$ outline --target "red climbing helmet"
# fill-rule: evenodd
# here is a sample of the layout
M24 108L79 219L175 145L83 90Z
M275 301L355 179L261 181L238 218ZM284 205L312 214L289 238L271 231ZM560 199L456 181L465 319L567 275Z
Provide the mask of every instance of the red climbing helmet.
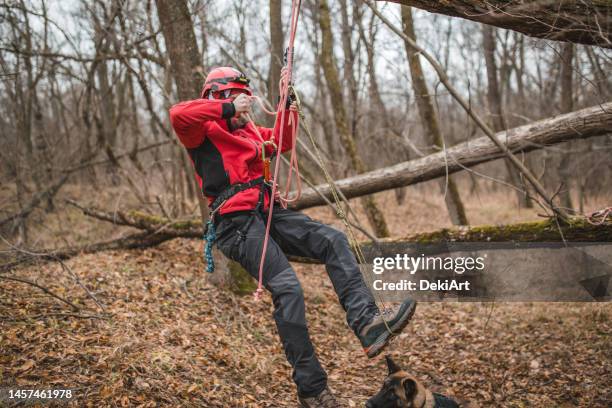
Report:
M233 89L243 89L249 96L253 95L249 86L250 81L244 73L232 67L218 67L210 71L206 78L204 86L201 93L201 98L205 98L208 97L209 92L221 91Z

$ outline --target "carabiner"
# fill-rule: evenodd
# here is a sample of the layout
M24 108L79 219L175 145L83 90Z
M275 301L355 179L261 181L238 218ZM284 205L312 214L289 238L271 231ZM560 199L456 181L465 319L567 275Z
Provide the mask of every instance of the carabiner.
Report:
M277 146L273 141L269 140L270 141L264 141L262 144L262 160L263 166L264 172L263 170L264 179L267 183L271 180L270 165L270 158L266 157L266 145L271 145L273 146L273 150L276 151L277 150Z

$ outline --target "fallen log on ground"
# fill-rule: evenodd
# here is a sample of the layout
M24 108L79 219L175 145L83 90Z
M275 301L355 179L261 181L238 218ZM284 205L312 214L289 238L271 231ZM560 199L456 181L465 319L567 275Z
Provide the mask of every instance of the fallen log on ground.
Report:
M50 249L30 250L21 252L17 250L14 251L15 255L12 259L0 265L0 273L4 273L20 266L29 265L41 262L46 262L63 261L78 255L92 253L109 250L116 250L135 249L151 247L158 245L170 239L176 238L176 236L162 233L139 232L118 238L96 242L79 246Z
M382 238L378 244L369 241L360 243L367 262L371 262L373 256L392 257L405 251L408 246L420 245L425 246L448 243L468 243L519 242L523 243L536 242L583 242L587 243L596 242L612 242L612 219L605 221L601 224L597 225L590 223L583 217L572 217L567 224L561 225L548 218L544 220L505 225L491 225L447 228L434 231L413 234L398 238ZM320 263L319 261L307 258L290 257L289 259L297 262L314 263Z
M471 226L448 228L427 232L413 234L398 238L389 238L380 240L381 245L400 242L424 244L446 242L500 242L509 241L532 242L558 242L563 240L589 242L612 241L612 217L609 216L599 224L589 222L586 218L578 216L571 218L567 224L558 224L553 220L547 218L543 220L504 225ZM150 231L154 234L176 237L189 238L202 238L202 225L199 219L173 221L164 217L136 211L112 213L85 207L72 202L88 215L101 220L112 222L118 225L128 226ZM361 245L373 245L368 241ZM115 215L116 222L112 220Z
M525 1L491 0L461 0L439 1L417 0L388 0L392 2L425 10L429 12L462 18L506 29L513 30L529 36L545 39L600 46L607 48L612 48L612 8L609 1L543 1L529 0Z
M454 146L442 151L417 159L404 162L336 181L336 185L348 199L395 188L402 187L433 179L463 170L466 167L470 167L503 157L503 154L488 137L484 136ZM545 119L495 134L513 152L527 152L574 139L582 139L612 133L612 102ZM312 188L304 189L299 200L289 206L294 209L302 209L325 204L323 198ZM316 185L317 190L329 199L333 200L328 184Z
M599 224L593 224L583 217L572 217L567 224L560 225L551 219L507 225L496 225L450 228L429 232L413 234L399 238L382 239L379 244L368 241L360 243L365 254L380 256L393 256L401 250L402 245L418 244L429 245L448 242L456 243L467 242L561 242L612 242L612 219L605 219ZM82 253L89 253L107 250L131 249L150 247L175 238L201 238L203 233L200 219L174 221L163 217L136 211L126 212L108 212L83 206L73 202L71 204L81 209L86 215L122 226L137 228L143 231L126 237L77 247L40 251L38 256L23 256L0 266L1 273L21 265L41 261L64 260ZM289 256L290 261L309 263L320 263L316 260Z
M163 217L139 211L122 212L122 211L109 212L98 209L94 207L86 207L73 200L65 200L68 204L81 210L84 214L97 219L118 225L131 227L147 231L158 235L177 236L188 238L202 238L203 234L202 229L202 222L200 218L180 220L173 220Z

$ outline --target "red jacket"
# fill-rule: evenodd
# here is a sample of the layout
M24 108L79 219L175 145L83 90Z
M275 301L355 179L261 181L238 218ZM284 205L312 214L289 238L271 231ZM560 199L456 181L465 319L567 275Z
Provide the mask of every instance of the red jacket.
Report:
M188 152L194 165L197 179L203 193L211 205L215 197L231 184L244 183L263 176L263 164L261 158L262 143L250 122L243 128L230 132L227 120L235 115L235 109L230 100L199 99L179 103L170 108L170 119L177 136ZM218 213L223 214L243 210L252 210L256 205L259 198L260 184L247 190L238 193L226 201ZM284 124L283 143L280 149L281 153L292 149L291 127L297 125L297 112L286 110ZM262 138L267 141L274 135L277 144L280 137L280 124L273 129L257 126ZM272 145L266 145L266 156L272 155ZM263 207L268 208L269 198L266 193ZM289 126L289 116L293 116L291 124Z

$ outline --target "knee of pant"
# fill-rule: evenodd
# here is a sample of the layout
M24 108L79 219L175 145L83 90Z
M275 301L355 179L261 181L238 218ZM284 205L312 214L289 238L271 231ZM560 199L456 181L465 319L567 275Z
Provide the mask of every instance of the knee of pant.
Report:
M326 227L324 232L324 236L327 241L329 246L337 248L348 246L348 240L345 234L337 229L330 227Z
M293 299L303 300L304 298L303 290L299 282L293 284L282 287L280 291L277 295L277 296L281 296Z
M274 316L278 323L282 321L296 324L301 326L305 326L305 311L303 291L294 271L289 267L268 281L267 287L271 292L275 309Z
M299 281L294 271L290 268L284 270L269 280L268 285L274 299L275 298L282 298L280 297L303 299L303 291Z

